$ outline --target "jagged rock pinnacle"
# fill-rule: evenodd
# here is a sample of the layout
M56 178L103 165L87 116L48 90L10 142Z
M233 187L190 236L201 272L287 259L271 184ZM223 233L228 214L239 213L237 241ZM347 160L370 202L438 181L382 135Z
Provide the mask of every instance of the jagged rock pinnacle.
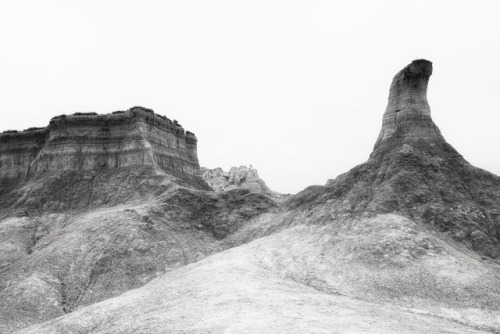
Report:
M438 128L431 119L430 108L427 99L427 86L433 69L432 64L429 60L420 59L414 61L396 74L393 80L390 90L387 107L383 117L383 122L381 131L374 147L374 151L372 157L380 155L406 143L422 140L426 141L430 143L436 141L445 141Z
M253 192L266 194L272 196L277 194L270 190L262 179L258 175L257 170L250 165L250 167L243 166L237 167L232 167L227 173L220 168L210 169L202 167L201 172L202 178L216 191L224 191L241 188L249 190Z

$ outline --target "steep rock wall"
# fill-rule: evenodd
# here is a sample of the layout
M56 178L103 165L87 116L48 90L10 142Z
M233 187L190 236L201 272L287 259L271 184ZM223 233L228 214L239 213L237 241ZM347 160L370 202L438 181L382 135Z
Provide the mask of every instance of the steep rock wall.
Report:
M20 132L9 131L0 135L0 183L5 184L31 176L37 176L49 171L68 171L109 169L139 165L152 165L166 172L179 177L198 177L200 170L197 154L197 140L194 134L184 130L178 123L163 116L157 115L151 110L139 107L135 107L125 111L121 111L103 115L92 113L79 113L68 116L64 115L53 118L47 128L37 129L30 129Z
M35 159L40 151L45 141L47 131L46 127L41 129L30 129L22 132L10 131L0 134L0 184L4 184L12 180L20 179L26 176L31 172L30 170L31 164Z

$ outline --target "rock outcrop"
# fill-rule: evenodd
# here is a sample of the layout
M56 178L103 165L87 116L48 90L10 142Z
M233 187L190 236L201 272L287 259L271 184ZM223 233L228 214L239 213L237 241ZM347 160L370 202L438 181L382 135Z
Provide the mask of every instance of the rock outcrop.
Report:
M118 204L135 198L142 199L148 194L160 193L174 184L204 190L211 190L202 178L197 155L197 140L194 134L183 129L178 122L156 114L152 110L139 107L135 107L125 111L117 111L110 114L99 115L95 113L79 113L54 117L46 128L34 128L23 131L8 131L0 134L0 208L12 210L43 212L47 210L64 210Z
M432 63L426 60L416 60L397 73L393 80L390 90L387 108L384 114L382 128L375 145L373 155L380 155L394 148L400 147L402 143L411 143L424 140L429 143L434 143L443 142L444 140L438 128L431 119L430 107L427 100L427 90L429 79L432 74Z
M60 171L95 171L125 167L149 165L182 179L199 181L200 168L197 156L197 140L194 134L183 129L180 124L163 116L155 114L152 110L140 107L135 107L125 111L119 111L103 115L92 113L79 113L54 117L46 128L30 129L21 132L9 131L0 134L0 184L4 185L49 172Z
M243 166L237 167L232 167L227 173L220 168L210 169L202 167L201 170L203 179L211 186L214 191L225 191L235 189L246 189L257 193L261 193L273 196L274 192L270 190L262 179L258 175L257 170L250 165L250 167Z
M432 120L426 94L429 78L432 73L432 63L426 60L415 60L396 75L391 86L387 108L383 118L382 129L368 161L328 182L326 186L310 187L289 200L290 208L316 207L317 214L311 220L319 222L334 217L343 219L389 213L396 213L425 224L449 235L483 254L493 257L500 256L500 177L470 165L442 136L438 128Z

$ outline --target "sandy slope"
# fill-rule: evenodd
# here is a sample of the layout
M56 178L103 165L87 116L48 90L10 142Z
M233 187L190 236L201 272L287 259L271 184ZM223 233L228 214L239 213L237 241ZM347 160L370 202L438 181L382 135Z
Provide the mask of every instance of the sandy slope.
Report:
M62 317L22 330L17 333L424 333L467 333L500 332L500 269L498 265L484 261L465 249L444 241L410 220L394 215L385 215L356 222L325 226L298 226L229 250L211 256L201 261L164 274L143 287L81 309Z

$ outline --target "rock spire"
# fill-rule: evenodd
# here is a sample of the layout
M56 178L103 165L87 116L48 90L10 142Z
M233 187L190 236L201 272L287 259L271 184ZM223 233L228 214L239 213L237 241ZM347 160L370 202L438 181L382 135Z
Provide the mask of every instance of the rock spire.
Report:
M432 120L426 94L429 80L433 70L431 62L426 60L415 60L396 74L390 88L388 105L383 117L382 129L368 161L357 166L333 180L329 180L326 187L321 186L309 187L289 200L288 205L292 208L308 208L325 215L314 219L319 222L325 219L354 219L358 217L392 213L403 216L445 233L482 254L495 258L500 256L500 177L471 165L444 139L438 128Z
M387 152L406 143L413 143L417 141L424 141L430 144L434 142L445 142L438 128L432 120L429 105L427 99L427 90L429 79L432 74L433 69L431 61L420 59L414 61L396 74L392 82L389 95L387 107L384 114L382 128L376 142L372 156L378 156Z

